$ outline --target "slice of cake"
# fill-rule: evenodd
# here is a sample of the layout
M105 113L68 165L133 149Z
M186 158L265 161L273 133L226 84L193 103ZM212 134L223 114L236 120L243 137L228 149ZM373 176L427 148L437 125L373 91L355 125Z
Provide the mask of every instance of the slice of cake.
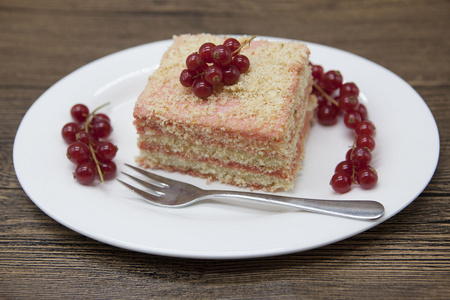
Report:
M134 123L137 129L140 154L136 160L139 165L148 168L155 168L184 173L238 186L269 191L286 190L291 188L304 156L304 146L317 100L311 95L312 79L309 63L309 50L305 44L298 42L255 40L240 51L250 59L250 69L241 75L239 81L231 86L216 86L213 94L206 99L195 96L191 89L181 85L179 79L180 73L185 67L186 57L199 49L204 42L211 42L217 44L222 44L226 37L206 34L176 36L173 43L163 56L159 68L149 77L147 85L139 97L134 109ZM241 43L248 38L242 36Z

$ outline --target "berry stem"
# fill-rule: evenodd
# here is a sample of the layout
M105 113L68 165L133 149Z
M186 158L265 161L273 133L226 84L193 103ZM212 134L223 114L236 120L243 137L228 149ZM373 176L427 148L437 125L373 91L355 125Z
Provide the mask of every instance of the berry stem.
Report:
M92 144L93 143L89 142L89 148L93 158L96 165L97 170L100 178L101 183L105 182L104 181L103 175L101 170L100 165L96 157L95 152L92 146Z
M234 54L239 52L242 48L249 44L250 44L251 41L257 37L257 35L252 36L250 39L249 39L243 42L239 48L232 52L232 55L234 55Z
M89 142L89 148L95 163L100 179L101 183L105 182L104 181L103 175L101 170L100 165L96 157L95 151L94 150L92 146L92 142L90 140ZM89 133L89 125L91 117L99 110L104 107L110 104L108 101L107 103L105 103L93 110L87 117L85 121L84 128L85 132Z
M336 106L339 107L339 103L334 99L327 94L316 82L313 82L314 87L328 100Z

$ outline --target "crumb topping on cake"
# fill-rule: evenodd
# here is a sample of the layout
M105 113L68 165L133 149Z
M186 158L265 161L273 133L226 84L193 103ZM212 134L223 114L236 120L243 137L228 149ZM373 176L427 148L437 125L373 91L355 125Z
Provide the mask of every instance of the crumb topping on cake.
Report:
M150 77L146 87L137 101L134 114L136 118L149 119L158 119L162 123L169 122L176 122L180 124L188 124L206 128L213 126L215 130L230 131L239 131L243 130L268 137L278 137L284 133L294 105L293 96L297 94L299 75L304 67L309 69L308 63L309 49L301 42L270 42L263 40L254 40L240 51L252 61L249 71L241 75L240 80L235 85L222 87L205 100L194 95L191 89L182 86L179 82L179 74L185 67L185 58L191 53L197 50L205 42L222 43L227 37L207 34L174 36L174 43L165 54L162 60L161 65ZM249 37L241 37L241 43ZM278 54L282 48L284 55Z

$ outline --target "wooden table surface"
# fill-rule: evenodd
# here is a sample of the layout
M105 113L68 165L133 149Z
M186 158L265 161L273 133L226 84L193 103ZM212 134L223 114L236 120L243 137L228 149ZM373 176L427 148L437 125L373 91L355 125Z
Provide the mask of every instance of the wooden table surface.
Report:
M450 81L449 55L450 43L450 2L445 0L390 1L386 0L351 1L313 0L216 1L72 0L0 0L0 253L0 299L97 298L147 298L314 299L382 298L442 299L450 297L449 193L450 189ZM155 256L120 249L98 242L74 232L54 221L35 206L22 189L15 175L12 156L14 138L23 116L36 99L54 83L72 71L98 58L129 47L169 38L173 35L187 32L254 34L297 39L336 47L364 57L391 70L410 84L423 98L435 117L440 133L440 159L434 177L420 196L403 211L375 228L340 242L309 251L281 256L242 260L198 260Z

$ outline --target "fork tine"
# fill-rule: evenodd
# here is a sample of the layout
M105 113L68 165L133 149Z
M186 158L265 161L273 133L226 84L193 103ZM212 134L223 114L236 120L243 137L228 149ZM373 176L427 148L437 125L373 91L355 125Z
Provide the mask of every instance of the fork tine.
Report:
M163 192L163 188L161 188L158 186L152 183L148 182L136 177L126 173L122 171L121 173L127 176L140 184L144 186L150 190L151 194L153 194L156 196L162 196L166 194Z
M143 169L133 166L129 164L125 163L125 165L133 169L154 181L154 184L159 186L162 187L167 187L171 185L177 184L181 183L178 181L163 177L155 174Z
M133 191L145 199L151 202L152 203L157 203L159 197L144 191L137 188L119 179L116 179L120 182Z

